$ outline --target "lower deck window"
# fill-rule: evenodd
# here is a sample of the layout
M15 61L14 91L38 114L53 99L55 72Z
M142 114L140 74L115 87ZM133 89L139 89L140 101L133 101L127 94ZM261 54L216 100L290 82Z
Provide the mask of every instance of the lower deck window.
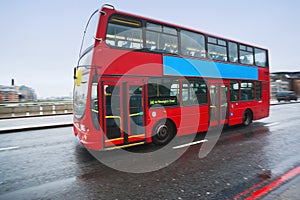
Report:
M182 99L183 105L198 105L207 103L207 87L204 81L194 80L187 80L182 82Z
M180 93L179 81L174 79L160 79L157 78L153 79L149 79L148 88L149 106L161 105L164 106L170 106L179 105Z
M242 81L241 84L241 100L244 101L254 100L254 83L252 82L248 82Z
M231 102L235 102L239 100L239 82L237 81L231 81L230 84L230 100Z

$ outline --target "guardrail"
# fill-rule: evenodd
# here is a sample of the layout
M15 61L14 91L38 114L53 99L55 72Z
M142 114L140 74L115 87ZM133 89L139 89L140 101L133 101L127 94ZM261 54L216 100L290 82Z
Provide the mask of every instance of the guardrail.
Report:
M27 105L7 106L1 106L0 109L0 119L3 118L17 117L34 116L50 115L61 114L69 114L73 113L72 104L42 104L40 105Z

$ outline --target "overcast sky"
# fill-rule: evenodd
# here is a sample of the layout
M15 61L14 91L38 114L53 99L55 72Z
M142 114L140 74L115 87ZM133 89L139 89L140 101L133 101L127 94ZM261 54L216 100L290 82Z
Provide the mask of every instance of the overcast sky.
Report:
M153 0L149 1L133 0L108 0L104 2L97 0L0 0L0 70L0 85L9 85L12 77L17 85L26 85L33 88L39 97L60 96L67 96L71 94L73 86L73 69L76 65L83 31L87 20L91 13L105 3L113 4L116 9L176 24L210 33L227 38L267 48L269 49L270 57L271 71L300 71L299 51L300 43L300 25L299 20L300 0L253 0L249 1L233 0L216 0L212 1L194 0L187 1L171 0Z

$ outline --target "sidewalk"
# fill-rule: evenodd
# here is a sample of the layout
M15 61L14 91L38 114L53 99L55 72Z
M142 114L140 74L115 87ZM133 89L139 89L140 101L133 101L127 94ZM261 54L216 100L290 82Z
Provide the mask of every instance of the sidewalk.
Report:
M280 105L289 104L296 103L300 103L300 102L299 98L298 101L284 101L278 102L277 100L273 99L270 100L270 105Z
M300 197L300 190L299 192L300 184L300 175L297 176L287 183L277 188L273 191L268 194L264 197L261 199L266 200L298 200Z
M1 119L0 122L0 133L5 133L19 131L29 130L41 128L61 127L66 126L71 126L73 121L73 115L71 114L69 115L57 115L49 116L31 117L17 118L5 119Z

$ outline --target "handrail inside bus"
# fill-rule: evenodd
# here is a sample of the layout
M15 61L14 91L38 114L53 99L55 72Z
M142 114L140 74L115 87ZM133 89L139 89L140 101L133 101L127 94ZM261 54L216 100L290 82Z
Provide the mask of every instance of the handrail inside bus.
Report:
M95 10L97 11L94 11L88 20L88 21L84 30L84 34L83 35L81 44L79 54L78 64L76 65L79 65L80 58L84 55L82 55L82 50L84 42L85 35L89 24L93 16L98 12L99 12L99 9Z

